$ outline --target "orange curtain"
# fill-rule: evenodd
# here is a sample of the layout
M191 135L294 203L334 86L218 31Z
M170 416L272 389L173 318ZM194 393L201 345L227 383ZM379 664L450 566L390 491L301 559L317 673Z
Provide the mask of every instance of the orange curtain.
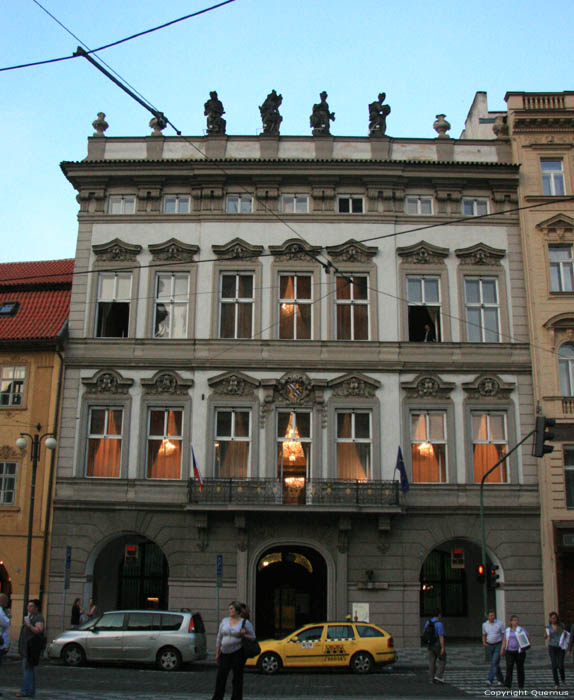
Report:
M474 472L474 479L475 483L480 483L483 475L505 454L506 449L504 445L484 444L476 444L473 450ZM503 483L507 481L506 462L496 468L486 479L486 483Z
M337 447L337 461L338 479L343 480L357 480L366 481L368 477L366 470L368 465L364 464L358 449L354 443L339 443ZM366 455L362 455L366 460Z
M249 441L224 441L220 440L219 443L220 458L218 460L218 472L217 476L220 478L247 478L247 466L249 450Z
M180 479L181 455L181 440L164 439L150 439L148 442L148 464L147 477L161 479Z
M113 438L89 438L88 461L87 476L98 477L118 478L120 475L121 451L121 446L122 440Z
M446 477L444 466L444 445L433 445L427 440L427 435L425 415L422 414L417 417L413 438L417 442L412 444L411 449L412 473L413 482L441 483L445 481Z

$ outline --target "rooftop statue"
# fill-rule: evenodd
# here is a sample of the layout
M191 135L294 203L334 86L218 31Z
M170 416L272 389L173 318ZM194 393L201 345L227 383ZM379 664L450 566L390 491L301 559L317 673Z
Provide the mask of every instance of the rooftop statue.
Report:
M311 135L315 136L330 135L330 120L335 121L335 113L329 111L329 106L326 100L327 96L327 92L323 91L320 95L321 102L317 104L313 105L313 109L310 118L310 125L313 130Z
M219 99L216 91L212 91L210 94L210 98L204 105L204 114L207 118L207 135L224 135L226 132L226 121L222 116L225 112L222 103Z
M280 125L283 119L278 110L282 102L282 95L278 95L274 89L268 95L263 103L259 108L263 126L263 133L267 135L279 135Z
M386 117L390 114L391 110L390 106L383 104L386 96L386 93L380 93L377 100L369 104L369 136L383 136L386 131Z

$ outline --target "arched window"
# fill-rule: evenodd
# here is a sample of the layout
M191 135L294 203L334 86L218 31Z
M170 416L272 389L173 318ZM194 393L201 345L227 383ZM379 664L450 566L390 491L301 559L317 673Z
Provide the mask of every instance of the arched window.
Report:
M561 394L564 396L574 396L574 343L566 343L560 347L559 354L559 365Z

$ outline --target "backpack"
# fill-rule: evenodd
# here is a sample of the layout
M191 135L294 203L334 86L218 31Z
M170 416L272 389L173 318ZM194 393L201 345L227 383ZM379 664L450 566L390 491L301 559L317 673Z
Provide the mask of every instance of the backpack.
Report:
M424 630L421 636L421 646L433 646L436 640L435 622L430 619L426 623Z

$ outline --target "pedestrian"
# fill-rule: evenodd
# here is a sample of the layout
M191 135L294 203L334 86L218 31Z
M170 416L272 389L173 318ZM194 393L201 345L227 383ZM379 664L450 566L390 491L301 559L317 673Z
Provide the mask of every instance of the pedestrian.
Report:
M99 617L99 610L96 603L95 599L91 598L89 600L88 608L86 611L87 621L93 621Z
M445 683L443 677L446 663L445 640L444 626L442 622L442 610L436 609L432 618L426 621L423 634L429 637L428 648L428 656L429 678L430 682L435 683Z
M564 626L560 621L558 614L554 611L549 614L549 622L545 629L545 639L548 644L548 650L551 662L555 690L559 690L561 678L562 685L565 685L565 671L564 667L565 647L567 648L569 639L566 639L566 635Z
M72 607L71 612L70 624L72 629L76 629L80 626L81 622L81 616L86 612L81 606L81 598L76 598L73 603Z
M23 659L23 680L20 692L16 693L16 697L35 697L36 685L35 667L38 665L44 644L44 619L40 612L40 601L36 599L31 599L27 605L27 610L28 614L24 619L19 641L19 652Z
M517 668L517 677L519 689L523 689L525 680L524 665L526 655L526 651L530 646L527 631L518 625L519 619L517 615L512 615L509 622L509 626L506 628L502 644L501 653L501 657L506 656L506 674L504 684L507 688L512 688L513 669L515 664Z
M486 683L488 686L492 685L496 675L496 683L501 686L504 680L500 665L500 655L504 633L504 623L496 618L495 611L488 611L487 620L482 625L482 643L486 650L490 665L488 676Z
M7 653L10 645L10 639L9 630L11 622L8 609L9 607L9 600L7 595L3 593L0 593L0 666L3 658Z
M223 618L220 624L216 640L216 660L218 667L215 688L212 700L223 700L228 674L233 670L232 687L232 700L242 700L243 694L243 672L245 661L245 656L243 650L243 638L255 639L253 627L249 620L241 616L241 604L234 600L228 607L228 617Z

